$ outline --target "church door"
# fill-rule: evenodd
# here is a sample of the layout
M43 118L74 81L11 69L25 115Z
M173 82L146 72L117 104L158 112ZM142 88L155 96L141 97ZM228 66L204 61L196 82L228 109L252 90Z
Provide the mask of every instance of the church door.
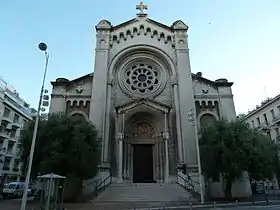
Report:
M153 179L153 145L149 144L145 145L146 144L136 144L134 145L133 146L133 182L136 183L148 183L155 182Z

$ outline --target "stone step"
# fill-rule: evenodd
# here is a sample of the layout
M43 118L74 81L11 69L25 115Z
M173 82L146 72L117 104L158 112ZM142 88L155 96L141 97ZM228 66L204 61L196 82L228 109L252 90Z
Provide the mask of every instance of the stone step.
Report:
M135 206L140 207L154 206L179 205L185 205L189 203L191 198L194 201L190 194L183 189L177 184L163 184L153 183L137 184L123 183L121 184L112 184L94 200L91 202L96 205L104 207L110 205L114 205L115 207L119 206L123 206L123 205L131 207Z

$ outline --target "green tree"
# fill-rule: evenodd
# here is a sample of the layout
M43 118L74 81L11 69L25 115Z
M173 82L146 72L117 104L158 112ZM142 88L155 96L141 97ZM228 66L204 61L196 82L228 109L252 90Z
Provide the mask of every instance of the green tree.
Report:
M241 176L242 171L248 171L250 178L257 180L266 179L266 178L271 179L276 171L276 166L279 166L278 155L278 148L276 144L272 142L269 138L258 131L249 128L248 124L238 120L230 122L223 120L219 120L205 126L201 131L200 146L201 161L203 173L206 178L210 178L214 181L220 181L220 176L222 175L226 182L226 195L230 196L231 187L234 180Z
M65 115L53 115L48 118L48 120L40 120L38 130L32 168L32 178L34 179L38 174L49 173L55 173L69 177L75 177L81 181L93 177L97 171L97 165L100 155L99 148L99 143L97 139L97 132L94 125L82 118L72 117ZM20 137L22 158L25 167L28 159L31 143L34 125L34 121L30 121L26 125L21 133L21 139Z

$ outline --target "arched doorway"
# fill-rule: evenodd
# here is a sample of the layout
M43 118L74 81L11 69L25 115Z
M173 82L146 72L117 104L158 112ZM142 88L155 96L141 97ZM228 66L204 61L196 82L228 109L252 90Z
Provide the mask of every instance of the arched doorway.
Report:
M133 182L136 183L150 183L155 182L154 177L154 161L153 146L154 148L153 140L155 132L154 131L153 127L149 123L142 121L141 123L141 121L134 124L132 132L133 138L132 136L133 158Z

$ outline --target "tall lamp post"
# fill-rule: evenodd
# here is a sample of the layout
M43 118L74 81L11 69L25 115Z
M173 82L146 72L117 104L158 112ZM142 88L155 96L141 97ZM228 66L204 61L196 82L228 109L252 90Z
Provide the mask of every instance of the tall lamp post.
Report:
M26 209L26 205L28 189L30 178L31 171L32 167L33 158L35 146L37 134L41 108L44 91L44 87L47 70L48 65L49 55L47 52L47 45L44 43L40 43L38 46L39 49L44 52L45 56L45 65L43 79L40 95L37 113L35 121L34 129L33 134L32 141L31 145L29 158L27 171L26 175L24 193L22 199L21 206L21 210L25 210Z

